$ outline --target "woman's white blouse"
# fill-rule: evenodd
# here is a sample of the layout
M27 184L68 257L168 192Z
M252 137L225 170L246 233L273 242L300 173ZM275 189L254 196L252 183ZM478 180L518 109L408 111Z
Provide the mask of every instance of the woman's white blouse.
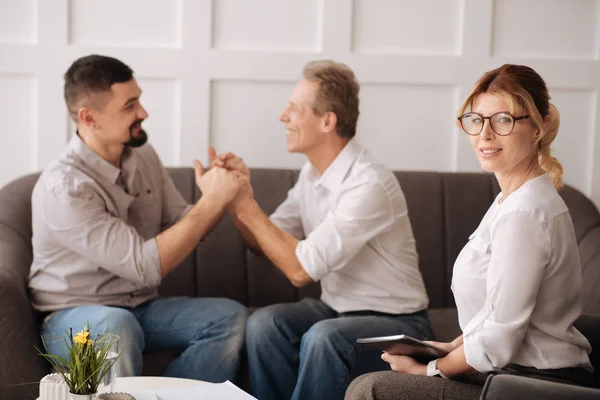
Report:
M502 193L498 196L458 257L454 266L452 288L456 301L467 364L481 372L491 371L511 363L543 369L578 367L593 371L588 355L591 350L589 342L572 324L582 313L582 276L577 244L569 212L564 202L557 192L550 177L546 174L528 181L499 204Z

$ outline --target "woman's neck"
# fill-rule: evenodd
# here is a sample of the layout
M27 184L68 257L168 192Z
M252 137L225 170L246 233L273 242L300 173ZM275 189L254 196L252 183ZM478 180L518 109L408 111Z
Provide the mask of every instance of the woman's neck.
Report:
M502 196L498 203L501 203L511 194L520 188L525 183L530 180L543 175L545 172L539 164L537 158L520 168L518 166L507 172L497 173L495 174L502 192Z

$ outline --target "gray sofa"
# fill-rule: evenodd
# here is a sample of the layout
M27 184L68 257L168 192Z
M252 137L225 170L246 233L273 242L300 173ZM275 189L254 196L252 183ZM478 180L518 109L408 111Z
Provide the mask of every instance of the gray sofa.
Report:
M459 334L455 305L450 288L453 262L500 189L491 175L471 173L400 172L395 173L406 195L420 259L420 266L430 298L430 316L438 340L451 340ZM38 175L29 175L6 185L0 193L0 399L34 399L38 394L36 381L49 372L49 365L35 352L34 345L41 346L38 316L31 309L28 298L27 279L32 258L30 196ZM320 287L315 284L299 289L294 287L266 261L249 252L227 216L181 266L165 278L160 289L161 296L215 296L231 298L253 308L281 302L291 302L306 296L318 297ZM585 313L600 314L600 291L595 288L600 279L600 214L591 201L573 188L567 187L560 192L571 211L580 251L584 277ZM256 169L251 173L256 198L268 214L281 203L297 178L297 171ZM549 385L525 378L498 376L488 382L483 398L505 398L524 386L541 398L560 389L563 396L579 395L575 388L556 384ZM191 202L199 198L191 168L170 169L170 173L183 196ZM600 317L585 315L576 323L596 348L600 348ZM175 355L167 353L146 355L144 375L158 375ZM240 373L242 387L247 387L247 369L244 365ZM600 357L594 352L592 357L596 370L600 371ZM584 394L596 396L600 390L589 390ZM599 388L600 380L596 374Z

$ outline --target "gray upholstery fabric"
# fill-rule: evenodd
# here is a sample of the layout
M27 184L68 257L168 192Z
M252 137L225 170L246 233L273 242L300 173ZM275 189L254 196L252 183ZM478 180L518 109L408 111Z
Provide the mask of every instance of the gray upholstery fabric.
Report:
M593 350L590 355L590 359L595 369L594 374L594 379L597 387L600 388L600 315L588 314L584 314L576 321L575 326L582 334L584 334L591 344Z
M405 194L411 222L418 252L421 270L430 301L430 307L447 307L449 296L447 254L447 233L445 228L444 219L445 212L443 186L443 175L438 173L423 173L397 172L396 176ZM434 231L438 234L430 234Z
M297 289L265 259L257 257L248 250L247 256L248 264L249 306L260 307L274 303L272 300L275 296L283 302L292 302L298 299ZM286 198L288 190L292 188L298 176L291 171L282 172L275 170L263 170L252 171L251 178L256 199L267 214L271 214Z
M435 308L427 310L431 321L435 335L435 340L442 342L450 342L462 334L462 333L458 324L458 318L457 309L448 307L449 308Z
M454 260L499 190L494 178L489 174L420 172L398 171L396 175L403 188L409 208L409 214L417 242L421 268L431 302L430 316L438 340L451 340L460 333L450 286ZM32 258L31 241L31 192L38 175L30 175L19 179L0 190L0 342L0 399L31 399L37 396L38 385L6 386L13 384L37 381L50 370L44 360L35 353L34 345L40 346L39 322L31 309L27 295L27 279ZM229 297L251 307L258 307L274 303L295 301L306 296L318 298L320 291L318 283L299 289L295 288L268 262L249 253L227 216L184 262L182 266L164 278L160 291L161 296L187 295ZM595 289L600 280L600 214L591 201L573 188L567 187L560 192L569 207L574 222L585 277L584 290L586 312L600 314L600 291ZM266 212L270 213L281 203L297 178L298 170L253 169L252 182L256 198ZM173 168L168 171L184 197L191 202L200 198L191 168ZM159 375L176 354L167 352L146 356L144 374ZM586 321L586 336L596 344L600 335L600 321ZM592 358L596 369L600 370L600 362L593 352ZM247 376L247 371L243 370L240 376Z
M165 277L159 290L160 295L164 297L177 296L196 296L196 266L195 255L191 254L180 266ZM194 199L196 186L194 180L194 171L189 168L170 168L170 175L181 194L190 204Z
M32 399L37 397L38 385L8 386L12 384L35 382L47 373L48 367L42 358L38 356L34 346L42 347L38 324L30 305L26 288L29 270L32 259L31 236L31 193L38 176L27 176L4 187L0 192L0 360L0 399Z
M600 399L600 390L552 382L512 375L497 375L489 377L480 396L480 400L530 400L534 399L557 400L571 399L588 400L596 400Z

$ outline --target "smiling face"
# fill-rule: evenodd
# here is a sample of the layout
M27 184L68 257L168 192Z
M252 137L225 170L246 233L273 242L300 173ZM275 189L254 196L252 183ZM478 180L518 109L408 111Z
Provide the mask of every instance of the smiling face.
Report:
M324 116L320 116L314 113L313 107L315 96L319 88L319 84L303 78L296 86L290 97L288 106L283 111L278 119L284 123L287 137L287 151L291 153L299 153L306 154L312 149L323 141Z
M515 121L514 129L509 135L505 136L496 135L491 128L486 118L483 129L479 135L469 137L474 150L482 167L485 171L502 174L509 174L515 171L525 170L537 156L537 144L536 135L538 131L529 119ZM471 110L485 117L501 112L508 112L516 118L527 114L516 102L512 111L509 102L503 97L488 93L483 93L476 96L472 105Z
M118 143L133 147L137 147L143 145L147 140L147 133L142 129L141 124L148 116L148 114L140 102L141 90L134 78L126 82L113 84L110 91L107 95L108 99L104 107L100 110L95 110L94 115L95 121L100 128L99 134L105 143Z

